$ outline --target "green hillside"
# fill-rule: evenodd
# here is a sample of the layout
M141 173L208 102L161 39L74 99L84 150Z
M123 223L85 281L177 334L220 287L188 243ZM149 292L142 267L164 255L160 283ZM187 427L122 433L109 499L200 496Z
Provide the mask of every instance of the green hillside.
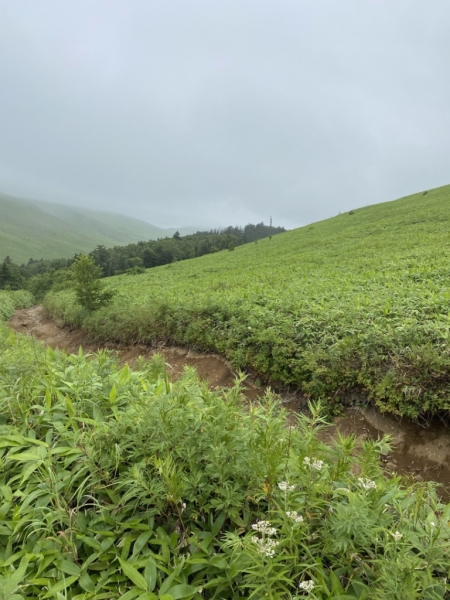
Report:
M108 307L86 316L78 309L70 292L63 292L48 299L47 304L53 314L67 322L76 322L97 337L126 341L164 339L223 353L237 366L253 370L269 382L294 386L313 398L325 398L331 403L349 391L364 392L382 409L412 416L450 409L450 185L391 202L370 206L267 239L228 251L149 270L143 275L114 277L107 284L115 293L114 302Z
M108 247L164 237L173 234L175 230L161 229L143 221L122 215L35 201L23 200L0 194L0 260L9 255L13 261L19 263L26 262L31 257L35 259L68 258L79 252L91 252L99 243Z

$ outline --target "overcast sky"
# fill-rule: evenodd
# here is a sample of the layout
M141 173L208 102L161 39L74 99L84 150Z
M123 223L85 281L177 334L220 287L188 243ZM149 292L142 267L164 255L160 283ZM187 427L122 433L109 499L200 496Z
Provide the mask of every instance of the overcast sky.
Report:
M265 221L292 228L355 208L450 183L450 0L0 0L0 192L128 214L161 226L194 225L204 227Z

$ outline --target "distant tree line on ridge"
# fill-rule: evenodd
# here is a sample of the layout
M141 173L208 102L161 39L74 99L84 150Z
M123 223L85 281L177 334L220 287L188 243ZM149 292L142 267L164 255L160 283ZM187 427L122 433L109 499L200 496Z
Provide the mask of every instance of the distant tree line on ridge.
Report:
M235 247L286 231L285 227L275 227L261 223L259 224L249 224L244 227L228 227L220 230L200 231L194 234L182 236L177 232L171 237L109 248L99 245L89 254L101 269L102 278L125 273L138 274L146 269L205 255L228 249L232 251ZM70 277L70 268L78 255L68 259L37 260L30 258L27 264L15 265L8 256L0 266L0 289L29 289L39 301L51 289L61 289L66 286Z

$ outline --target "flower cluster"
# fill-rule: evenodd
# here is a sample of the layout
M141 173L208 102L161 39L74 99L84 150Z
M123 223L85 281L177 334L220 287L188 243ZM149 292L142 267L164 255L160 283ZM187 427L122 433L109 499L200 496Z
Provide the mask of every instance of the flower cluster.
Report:
M314 459L313 457L312 461L309 457L305 457L303 461L304 464L317 471L321 471L323 466L323 462L322 460Z
M279 482L278 485L279 489L286 492L295 490L296 485L289 485L289 483L285 481L281 481L283 482Z
M395 533L390 532L392 536L396 542L401 540L403 536L400 532L396 531Z
M276 535L277 531L275 528L271 527L271 522L262 520L252 525L252 529L261 533L264 535L271 536Z
M311 580L305 580L299 584L299 589L300 589L308 593L312 591L315 585L313 581Z
M275 549L279 544L279 542L268 538L263 538L253 537L252 540L257 545L257 549L259 553L263 554L271 559L275 554Z
M367 490L372 489L376 489L377 485L376 482L366 478L358 478L358 480L362 487Z
M277 534L277 530L273 527L271 527L271 522L262 520L252 525L252 529L261 533L263 538L255 537L257 536L252 537L252 541L257 545L258 552L270 558L274 556L275 552L275 548L279 545L279 542L269 538Z
M303 516L299 515L298 515L297 511L288 511L287 510L286 515L296 523L300 523L304 521Z

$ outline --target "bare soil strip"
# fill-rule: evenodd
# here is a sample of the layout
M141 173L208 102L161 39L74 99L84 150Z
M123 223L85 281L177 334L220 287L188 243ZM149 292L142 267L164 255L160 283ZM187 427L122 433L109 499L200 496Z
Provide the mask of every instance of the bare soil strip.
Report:
M133 366L136 360L140 357L148 359L156 353L163 355L174 379L178 379L186 366L195 367L200 378L208 382L211 389L222 387L231 387L234 383L236 373L226 359L217 354L203 354L181 347L168 347L161 345L155 348L143 345L126 346L112 343L97 343L88 338L83 331L59 326L45 315L45 311L42 306L35 306L28 309L19 310L15 312L10 322L10 327L17 332L32 336L54 348L63 349L70 353L77 353L81 346L84 352L96 352L104 348L117 352L121 362ZM245 395L251 399L262 395L265 391L248 382L246 386Z
M418 424L396 419L382 414L372 407L362 409L346 408L343 416L336 419L334 427L326 437L334 436L337 429L344 434L354 433L360 440L371 438L376 439L385 434L391 435L395 445L394 451L383 459L386 471L412 475L417 479L437 481L450 489L450 428L436 419L427 429ZM11 328L17 332L35 337L53 348L63 349L71 353L76 353L81 345L84 352L95 352L104 348L117 352L122 363L133 366L138 357L149 358L156 353L163 355L175 380L180 376L186 366L195 367L200 378L206 381L211 389L232 386L237 375L228 362L221 356L213 354L202 354L185 348L160 346L153 348L143 345L125 346L117 344L92 342L83 331L60 327L45 315L43 307L35 306L29 309L19 310L13 316L10 323ZM247 381L244 392L245 396L252 400L262 396L265 390ZM301 402L291 398L285 398L284 403L289 410L298 411L301 407ZM450 497L448 493L443 493L445 497Z

